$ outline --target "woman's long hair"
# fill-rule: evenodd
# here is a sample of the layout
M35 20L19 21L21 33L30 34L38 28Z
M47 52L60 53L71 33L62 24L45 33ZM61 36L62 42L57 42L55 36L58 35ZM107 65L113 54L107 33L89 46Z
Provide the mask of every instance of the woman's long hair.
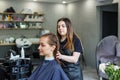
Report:
M60 21L64 21L67 28L67 37L66 35L67 39L67 42L64 47L69 49L70 51L74 51L73 37L79 37L76 35L77 34L73 32L72 24L71 23L70 19L66 18L61 18L57 21L57 25ZM57 31L57 35L59 39L60 40L61 40L61 36L58 32L58 29Z
M58 38L55 34L51 33L47 33L43 35L39 38L43 37L47 37L48 39L48 44L52 46L54 45L55 47L53 54L53 55L56 61L57 60L59 64L60 62L56 57L57 51L59 51L59 42Z

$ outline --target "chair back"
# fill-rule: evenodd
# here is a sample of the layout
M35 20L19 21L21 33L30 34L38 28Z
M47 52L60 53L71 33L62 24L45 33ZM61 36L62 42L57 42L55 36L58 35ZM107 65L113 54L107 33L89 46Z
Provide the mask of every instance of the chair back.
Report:
M116 49L115 48L117 47L115 47L118 40L119 39L115 36L113 35L109 35L111 36L108 36L104 38L97 44L96 49L96 65L97 69L99 65L99 60L101 56L114 56L115 55L115 51Z

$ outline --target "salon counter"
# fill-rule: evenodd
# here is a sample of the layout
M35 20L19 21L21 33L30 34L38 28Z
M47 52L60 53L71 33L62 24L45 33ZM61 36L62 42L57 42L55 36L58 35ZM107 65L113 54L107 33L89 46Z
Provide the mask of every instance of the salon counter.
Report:
M4 44L0 44L0 58L4 58L6 55L10 50L11 49L15 51L21 50L20 49L19 47L18 49L15 43L11 43L7 44L8 43ZM28 54L31 53L38 52L38 49L39 43L32 43L32 45L28 48L30 49L25 49Z

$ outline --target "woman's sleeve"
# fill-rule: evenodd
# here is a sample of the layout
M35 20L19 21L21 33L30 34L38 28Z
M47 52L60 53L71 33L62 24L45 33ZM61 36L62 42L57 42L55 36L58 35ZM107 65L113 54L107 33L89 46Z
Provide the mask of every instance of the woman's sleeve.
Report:
M83 48L81 42L78 38L75 38L74 41L74 52L78 52L83 53Z

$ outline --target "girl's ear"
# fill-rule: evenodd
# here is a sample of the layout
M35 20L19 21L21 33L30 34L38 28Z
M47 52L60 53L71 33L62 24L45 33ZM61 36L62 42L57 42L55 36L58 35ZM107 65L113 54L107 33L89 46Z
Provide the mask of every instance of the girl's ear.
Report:
M52 50L54 51L56 47L55 45L52 45Z

